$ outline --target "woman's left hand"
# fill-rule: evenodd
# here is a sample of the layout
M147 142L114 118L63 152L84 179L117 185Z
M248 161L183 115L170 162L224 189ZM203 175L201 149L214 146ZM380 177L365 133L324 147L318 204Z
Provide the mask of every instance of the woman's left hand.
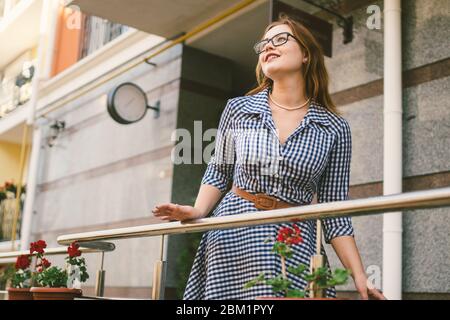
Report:
M372 283L369 281L365 275L360 275L362 276L357 276L354 278L355 286L362 300L369 300L369 297L373 298L376 300L387 300L385 296L378 290L374 287Z

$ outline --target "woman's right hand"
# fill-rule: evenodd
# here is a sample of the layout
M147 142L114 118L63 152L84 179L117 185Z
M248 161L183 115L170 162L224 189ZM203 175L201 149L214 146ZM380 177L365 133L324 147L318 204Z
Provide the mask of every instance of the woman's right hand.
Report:
M155 207L152 211L155 217L159 217L163 220L174 221L181 221L202 218L203 214L197 209L191 206L187 205L180 205L172 203L166 203L168 204L163 204L155 206Z

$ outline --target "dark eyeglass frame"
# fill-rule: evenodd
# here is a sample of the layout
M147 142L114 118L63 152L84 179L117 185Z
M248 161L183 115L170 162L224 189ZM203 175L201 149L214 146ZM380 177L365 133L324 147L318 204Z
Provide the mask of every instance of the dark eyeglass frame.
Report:
M289 38L289 36L293 38L295 40L300 44L300 42L295 36L288 32L282 32L275 35L269 39L264 39L256 43L253 47L254 50L257 55L260 55L263 51L264 53L265 49L263 50L257 51L259 50L257 48L260 44L265 43L262 47L262 48L266 47L264 46L270 42L271 42L274 47L277 47L283 45L288 42ZM273 39L283 34L287 35L286 37L286 41L282 42L284 43L276 44L274 43Z

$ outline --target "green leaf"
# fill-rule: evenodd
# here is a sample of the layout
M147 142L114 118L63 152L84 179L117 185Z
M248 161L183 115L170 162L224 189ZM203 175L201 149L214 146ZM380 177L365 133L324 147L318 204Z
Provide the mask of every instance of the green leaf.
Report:
M267 237L264 241L264 243L268 243L273 241L271 237Z
M309 282L314 281L315 279L315 275L309 274L305 274L304 277L305 280Z
M67 285L67 275L66 271L59 268L55 266L51 266L53 267L48 268L37 274L36 279L39 284L44 287L66 287Z
M31 286L31 271L29 270L17 270L13 275L11 281L11 283L12 287L17 288L27 288Z
M257 278L251 280L245 284L243 288L246 289L248 289L256 285L261 284L265 284L265 276L264 272L261 272L258 276Z
M294 289L288 289L286 297L304 298L306 294L304 290Z
M336 269L333 275L332 280L333 280L335 284L333 285L341 285L346 283L348 279L349 273L349 271L345 269Z
M308 266L304 264L300 264L296 267L288 267L287 270L291 273L298 276L302 276L300 275L305 272L308 268Z
M275 242L272 249L272 252L274 252L286 258L291 258L293 254L293 252L290 246L286 245L285 243L279 242Z
M274 292L285 291L286 291L291 284L291 282L287 279L284 278L280 275L277 276L269 279L265 282L269 285L271 285Z

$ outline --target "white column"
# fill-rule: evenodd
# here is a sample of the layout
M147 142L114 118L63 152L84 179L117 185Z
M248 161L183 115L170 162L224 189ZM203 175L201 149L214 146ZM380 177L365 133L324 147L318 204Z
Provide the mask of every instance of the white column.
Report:
M50 61L45 57L52 49L47 44L53 44L53 41L48 41L49 34L54 37L54 31L50 30L55 18L53 16L58 13L55 9L55 3L58 0L44 0L41 15L37 61L35 69L35 75L32 81L32 94L30 100L30 111L27 120L27 124L32 128L33 132L32 150L29 162L26 196L24 208L22 216L22 221L20 237L20 248L24 250L28 248L32 229L32 224L37 181L39 166L39 162L41 150L42 130L39 125L39 122L35 122L35 115L39 96L40 80L47 78L51 69L45 65Z
M384 0L384 7L384 155L383 188L383 195L402 193L402 61L401 32L401 0ZM388 299L399 300L402 296L402 212L396 212L383 215L383 292Z
M31 154L28 171L27 184L26 197L23 212L23 216L21 226L20 249L24 250L28 249L30 241L30 236L32 228L32 224L34 207L34 203L36 192L37 180L39 169L39 161L41 149L42 129L38 126L33 133L33 137Z
M34 122L34 118L39 97L40 80L45 79L47 75L45 74L46 70L46 66L45 65L46 61L45 56L48 51L46 46L48 37L49 29L49 20L52 20L51 16L55 13L51 11L53 0L44 0L43 5L41 11L39 31L39 40L37 54L37 60L35 68L35 74L32 80L32 94L30 100L30 111L28 117L27 122L30 126Z

